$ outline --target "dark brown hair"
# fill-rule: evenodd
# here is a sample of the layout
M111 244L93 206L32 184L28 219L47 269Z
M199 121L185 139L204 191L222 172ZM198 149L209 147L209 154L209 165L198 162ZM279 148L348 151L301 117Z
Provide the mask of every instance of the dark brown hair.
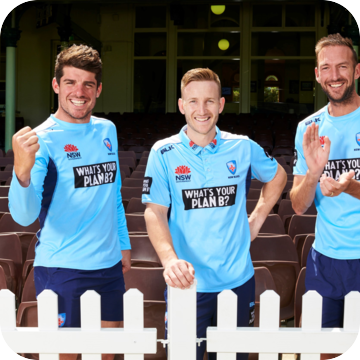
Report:
M100 85L102 77L102 62L99 55L98 51L86 45L74 45L60 52L57 57L55 65L55 77L58 84L60 85L60 80L63 75L63 68L66 66L71 66L76 68L94 73L97 83L97 88Z
M186 73L184 75L181 81L181 92L182 94L183 90L190 82L195 81L215 81L217 84L219 88L219 95L221 98L221 83L219 78L217 74L211 70L207 68L197 68L190 70Z
M338 33L336 34L332 34L322 38L317 42L315 49L317 66L318 66L318 57L320 52L324 47L331 46L346 46L351 49L353 57L354 65L358 64L358 57L353 47L353 43L351 39L349 38L344 38Z

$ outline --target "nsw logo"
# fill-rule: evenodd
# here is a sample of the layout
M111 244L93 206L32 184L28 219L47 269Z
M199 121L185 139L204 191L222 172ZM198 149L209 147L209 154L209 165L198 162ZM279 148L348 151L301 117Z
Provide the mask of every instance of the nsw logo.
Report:
M190 168L186 166L182 165L183 166L178 166L175 170L176 178L176 182L190 182L191 180L191 175L189 175L191 172Z
M236 161L234 160L227 162L226 165L228 169L232 175L235 175L236 171Z
M63 327L65 323L66 319L66 313L60 313L62 314L58 314L58 325L59 327Z
M360 146L360 132L356 134L356 141L359 146Z
M112 151L112 146L111 142L109 138L105 138L103 141L106 147L109 151Z
M64 146L64 151L67 152L67 156L68 160L74 160L81 159L81 155L77 147L71 144L68 144Z

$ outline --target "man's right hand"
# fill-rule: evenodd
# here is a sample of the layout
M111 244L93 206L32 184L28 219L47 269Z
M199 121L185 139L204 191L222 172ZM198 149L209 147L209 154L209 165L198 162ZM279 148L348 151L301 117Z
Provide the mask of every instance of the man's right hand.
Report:
M163 273L165 281L170 286L179 288L184 289L189 288L193 284L195 271L191 263L187 262L184 260L177 259L173 259L166 263L164 273Z
M14 153L14 170L20 184L24 187L29 186L30 182L30 174L31 170L34 165L35 161L35 153L39 150L40 146L38 142L38 138L35 131L34 131L29 127L24 127L15 134L12 139L12 145Z
M322 147L319 136L318 131L319 126L314 123L312 125L307 127L306 131L303 138L303 149L305 158L309 171L310 175L318 181L322 173L324 168L328 161L330 150L330 146L331 142L327 136L324 137L324 147Z

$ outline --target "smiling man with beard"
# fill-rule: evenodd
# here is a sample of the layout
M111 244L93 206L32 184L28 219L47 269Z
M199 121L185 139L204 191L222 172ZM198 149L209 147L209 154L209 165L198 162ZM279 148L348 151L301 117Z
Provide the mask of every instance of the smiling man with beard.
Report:
M343 327L344 298L351 290L360 291L360 182L360 99L355 90L355 81L360 75L360 68L357 55L353 49L351 40L336 34L320 39L316 46L317 66L315 70L316 79L328 97L330 103L319 111L302 121L298 127L295 142L294 173L294 184L290 195L293 207L297 214L303 214L314 201L318 212L315 233L315 241L307 259L306 290L316 290L323 298L322 327ZM335 355L323 354L322 359L332 359Z

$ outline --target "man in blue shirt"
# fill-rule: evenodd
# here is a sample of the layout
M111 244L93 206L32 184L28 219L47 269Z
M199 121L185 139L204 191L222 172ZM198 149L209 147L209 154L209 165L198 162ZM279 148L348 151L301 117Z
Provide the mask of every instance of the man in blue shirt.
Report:
M297 214L303 214L314 200L318 213L315 232L315 241L307 259L306 290L316 290L323 298L322 327L343 327L344 303L344 296L353 290L360 291L360 248L359 244L360 222L360 128L359 124L360 114L360 99L355 90L355 79L359 78L360 72L357 55L353 49L351 40L336 34L320 39L316 47L317 66L315 70L316 78L331 103L301 122L298 127L295 141L294 182L291 197L293 207ZM335 355L323 354L322 359L332 359Z
M9 207L14 220L24 226L30 224L39 218L41 228L37 234L38 239L34 264L34 278L37 296L45 289L51 289L58 295L59 317L59 327L80 327L80 297L86 290L96 290L101 296L101 327L120 327L123 319L123 296L125 289L123 274L130 269L130 244L120 191L121 181L117 151L117 139L116 128L111 121L90 116L102 89L101 78L102 65L98 52L90 47L82 45L78 46L74 45L60 53L57 58L52 86L59 99L59 107L56 113L35 129L25 127L13 136L13 148L15 157L13 178L9 194ZM60 360L76 360L77 354L61 354ZM102 360L112 360L115 355L105 354Z
M216 325L217 309L217 294L223 290L232 289L238 296L238 326L253 326L255 297L254 271L249 253L250 243L257 235L268 214L278 199L286 182L286 174L282 167L258 145L244 136L236 135L221 131L215 126L224 107L225 99L221 97L221 87L219 77L210 69L192 69L184 75L181 85L182 96L179 100L179 108L187 123L179 134L157 142L151 150L145 175L142 201L147 205L145 216L149 236L164 266L164 278L168 285L183 289L188 288L197 278L197 338L206 338L206 327ZM246 210L246 196L251 176L265 183L257 206L248 220ZM203 359L206 343L197 348L197 360ZM247 359L248 354L238 354L237 359ZM210 359L214 358L215 354L211 354Z

